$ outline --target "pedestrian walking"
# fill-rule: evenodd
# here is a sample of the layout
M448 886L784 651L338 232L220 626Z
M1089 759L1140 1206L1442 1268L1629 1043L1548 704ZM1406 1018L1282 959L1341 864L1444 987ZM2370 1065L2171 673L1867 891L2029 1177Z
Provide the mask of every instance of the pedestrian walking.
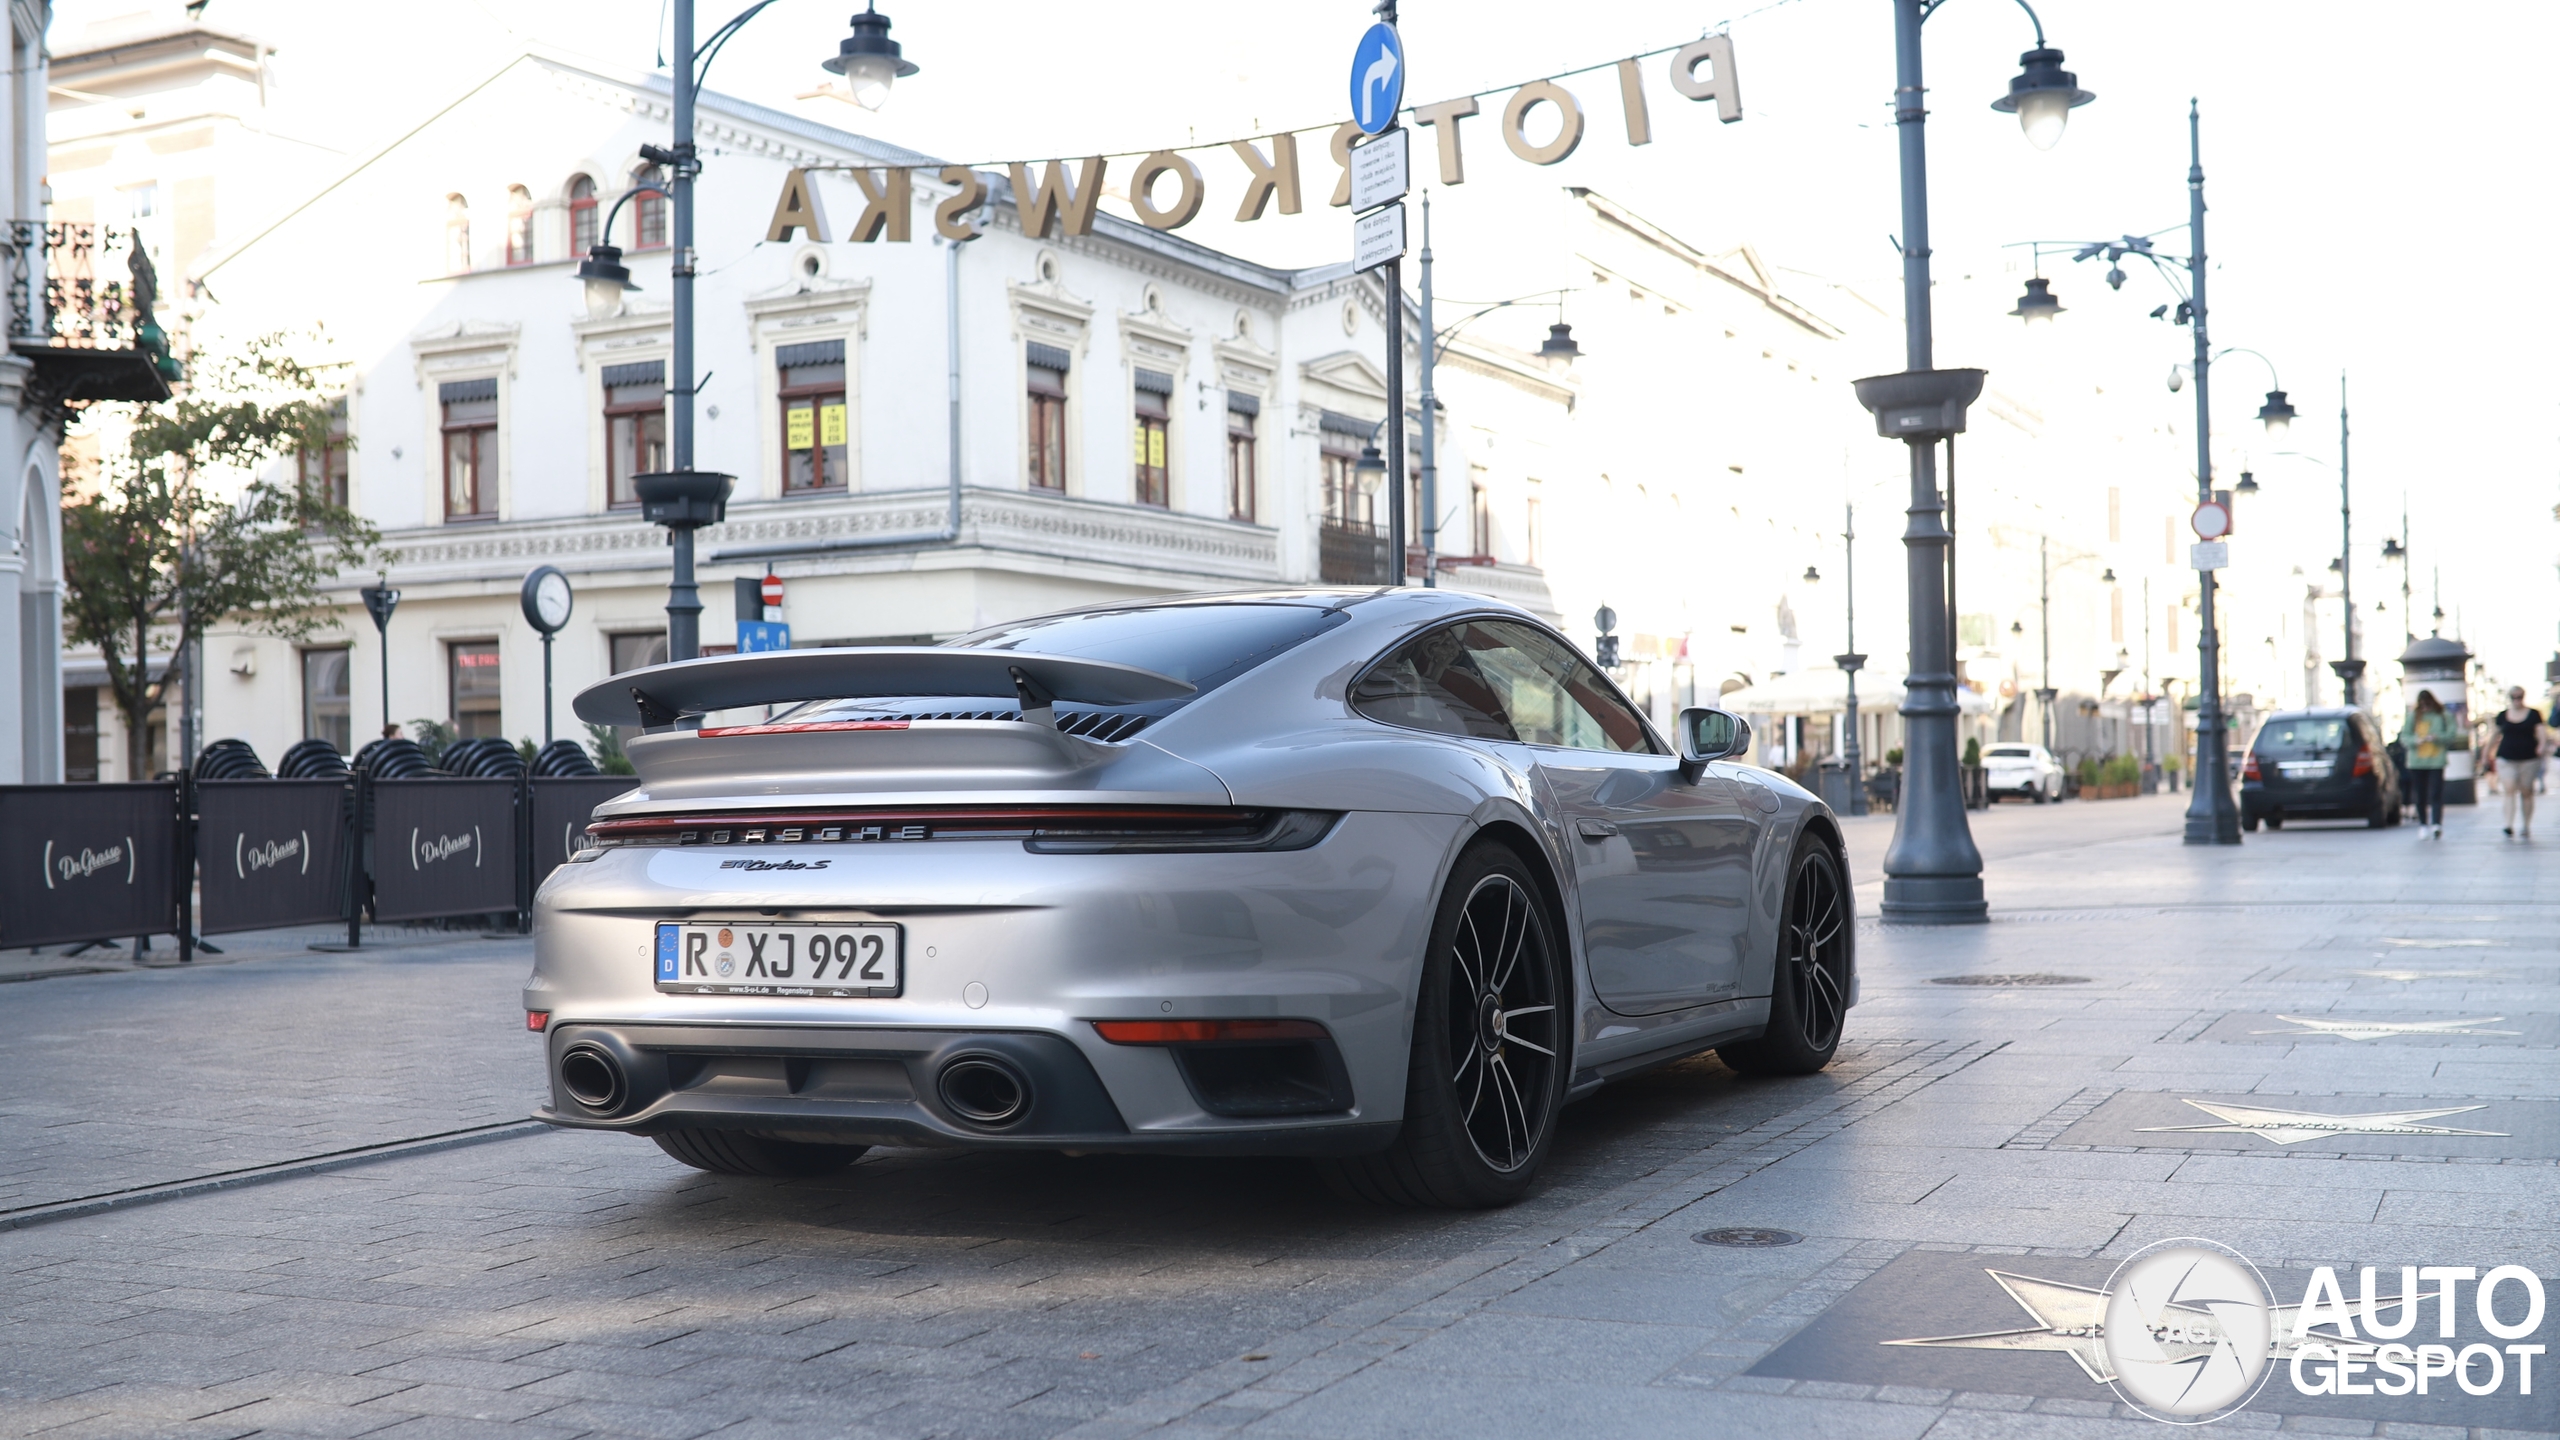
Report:
M2421 839L2440 839L2443 813L2444 773L2456 727L2439 700L2430 692L2420 691L2399 737L2407 756L2403 780L2407 803L2414 807Z
M2506 836L2529 838L2536 793L2541 777L2548 746L2544 715L2527 705L2523 687L2510 687L2506 709L2493 718L2499 735L2493 761L2499 778Z

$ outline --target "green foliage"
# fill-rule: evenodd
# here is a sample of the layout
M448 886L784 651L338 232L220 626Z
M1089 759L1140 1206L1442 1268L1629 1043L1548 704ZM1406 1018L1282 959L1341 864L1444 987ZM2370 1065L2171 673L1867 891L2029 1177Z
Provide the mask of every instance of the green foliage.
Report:
M529 770L538 755L538 748L528 736L519 739L517 751Z
M315 375L291 357L281 335L270 335L231 355L198 353L189 367L199 382L176 399L148 407L98 406L97 412L130 415L131 430L120 452L105 456L93 492L72 499L63 508L66 631L72 642L98 646L127 736L128 775L143 774L148 714L165 700L175 666L150 674L147 656L155 641L167 653L185 654L210 626L237 618L256 631L295 641L324 626L334 613L319 587L346 569L389 563L375 527L295 484L253 478L258 469L297 450L325 446L332 413ZM228 498L213 487L250 476Z
M1978 737L1968 737L1962 755L1962 764L1966 767L1978 767L1982 764L1981 743Z
M431 765L440 765L444 754L459 738L454 726L450 723L431 719L417 718L408 722L414 739Z
M2100 762L2094 757L2083 757L2076 768L2080 783L2084 786L2093 786L2100 783Z
M590 733L590 749L600 772L609 775L636 775L636 769L624 750L619 732L610 726L587 721L586 727Z
M1900 766L1904 759L1904 750L1900 747L1894 747L1887 751L1884 758L1884 763L1889 766Z
M2121 754L2109 758L2104 764L2101 771L2101 783L2113 785L2138 785L2141 779L2141 764L2138 758L2129 754Z

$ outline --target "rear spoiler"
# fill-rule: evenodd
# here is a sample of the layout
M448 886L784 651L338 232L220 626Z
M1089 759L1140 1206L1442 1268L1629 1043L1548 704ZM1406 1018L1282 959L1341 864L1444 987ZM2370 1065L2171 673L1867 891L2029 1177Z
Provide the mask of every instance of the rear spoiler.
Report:
M677 724L681 717L723 709L824 699L1016 695L1031 722L1050 721L1049 706L1059 700L1096 705L1122 705L1177 698L1195 693L1195 686L1161 673L1114 662L1000 650L940 647L844 647L716 656L626 671L577 694L573 712L584 721L659 729Z

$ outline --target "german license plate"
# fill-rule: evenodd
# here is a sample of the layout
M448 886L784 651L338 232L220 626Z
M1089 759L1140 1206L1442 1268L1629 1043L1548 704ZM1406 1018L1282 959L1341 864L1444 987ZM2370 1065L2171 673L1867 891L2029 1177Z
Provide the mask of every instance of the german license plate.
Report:
M655 984L663 993L858 998L895 998L903 992L902 927L884 923L750 924L715 922L661 923L656 927Z

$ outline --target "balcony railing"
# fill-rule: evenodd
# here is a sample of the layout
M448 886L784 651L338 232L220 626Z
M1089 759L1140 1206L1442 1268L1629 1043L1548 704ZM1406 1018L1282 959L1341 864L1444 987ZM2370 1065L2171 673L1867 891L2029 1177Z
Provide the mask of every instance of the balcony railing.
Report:
M168 384L181 374L154 315L159 283L147 251L132 229L68 222L9 221L4 245L12 350L38 362L37 389L49 400L160 400L168 397Z
M1319 571L1323 584L1380 585L1391 583L1390 539L1380 525L1327 516L1321 522L1319 532Z

